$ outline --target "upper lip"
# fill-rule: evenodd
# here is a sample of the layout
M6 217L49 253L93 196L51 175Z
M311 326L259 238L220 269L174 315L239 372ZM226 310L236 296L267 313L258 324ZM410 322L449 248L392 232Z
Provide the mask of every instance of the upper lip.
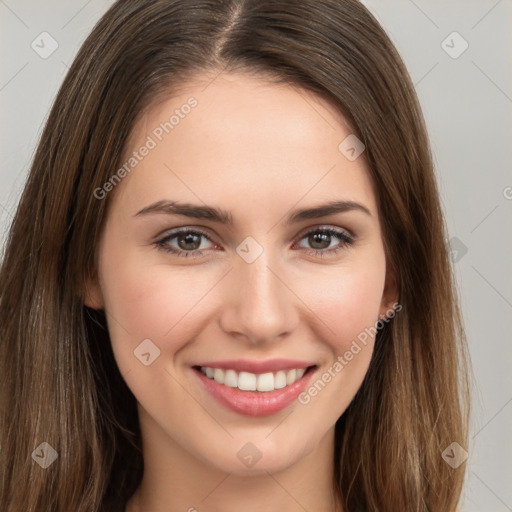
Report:
M244 371L247 372L257 374L272 372L276 372L281 370L285 370L307 368L316 364L314 363L306 361L279 358L281 359L274 359L261 361L245 359L239 359L215 361L206 361L194 366L206 367L224 369L232 369L238 372Z

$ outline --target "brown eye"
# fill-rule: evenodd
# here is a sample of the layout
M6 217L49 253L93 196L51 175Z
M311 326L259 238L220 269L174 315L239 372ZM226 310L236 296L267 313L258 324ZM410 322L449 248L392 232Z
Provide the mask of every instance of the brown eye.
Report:
M308 245L311 247L311 252L316 256L322 256L331 254L335 254L344 247L352 245L354 241L353 237L349 235L344 231L332 228L317 228L317 229L310 231L303 236L301 240L306 240ZM337 239L338 243L331 247L331 243L336 242Z
M316 232L315 233L308 235L308 243L315 249L324 249L328 248L331 242L331 235L326 233Z
M207 235L201 231L184 229L169 234L164 238L155 243L162 250L184 257L198 257L202 255L200 248L202 243L202 239L206 239L211 242L211 241ZM202 249L208 249L208 247L202 247Z
M201 239L202 235L194 233L182 233L176 236L177 243L180 249L185 250L198 250L201 243Z

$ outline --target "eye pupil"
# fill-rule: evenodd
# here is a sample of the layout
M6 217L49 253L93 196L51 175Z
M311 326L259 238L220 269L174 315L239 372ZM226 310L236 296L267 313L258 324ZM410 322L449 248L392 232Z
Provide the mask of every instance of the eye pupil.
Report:
M191 233L186 233L178 236L177 239L179 247L184 250L196 250L200 245L202 235Z
M324 229L311 230L309 233L304 234L301 240L307 239L310 249L309 253L313 252L315 256L333 255L338 253L341 249L352 245L353 241L351 237L343 232L335 229ZM211 241L209 236L199 231L182 230L168 236L162 240L156 242L158 248L180 256L185 256L202 257L202 253L200 249L201 243L203 238ZM329 248L333 238L341 240L339 246L335 248ZM173 243L177 243L177 248L173 248Z
M318 232L309 236L309 243L310 241L312 247L316 249L323 249L329 247L330 243L330 239L331 235L327 233L324 233ZM320 244L319 248L315 245ZM327 242L327 244L324 243Z

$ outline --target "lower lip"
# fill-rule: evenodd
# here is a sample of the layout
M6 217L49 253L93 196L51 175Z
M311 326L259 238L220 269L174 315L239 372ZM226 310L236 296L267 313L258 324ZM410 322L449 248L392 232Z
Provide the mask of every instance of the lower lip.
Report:
M201 381L207 390L218 402L232 411L249 416L258 417L271 415L281 411L297 399L299 395L305 388L316 368L309 368L305 374L298 380L292 384L280 389L268 392L248 391L244 391L221 384L207 377L200 370L192 369Z

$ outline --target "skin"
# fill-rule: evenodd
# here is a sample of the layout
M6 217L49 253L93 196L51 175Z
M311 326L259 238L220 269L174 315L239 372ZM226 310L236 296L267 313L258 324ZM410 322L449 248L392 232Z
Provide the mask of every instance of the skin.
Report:
M127 146L126 157L142 146L154 129L193 96L199 104L116 186L98 249L97 277L88 284L85 301L90 307L105 308L114 353L120 370L137 400L142 434L145 468L142 484L128 504L127 512L206 511L210 512L336 510L332 487L334 427L360 387L369 367L374 341L372 336L347 365L307 405L296 401L278 414L256 418L235 413L218 404L201 386L191 366L201 361L240 358L264 360L280 357L311 361L318 365L316 379L350 348L352 342L391 308L396 299L395 281L387 269L376 199L363 155L351 162L337 148L351 132L342 116L325 100L290 85L276 85L256 76L223 73L212 82L212 75L198 75L170 97L155 104L137 121ZM159 213L135 216L142 208L164 199L218 207L230 212L235 223L230 227L206 220ZM199 237L201 257L173 256L154 245L173 229L200 228L210 239ZM286 216L296 210L335 200L350 200L365 206L371 215L355 210L286 225ZM313 244L307 232L326 227L352 232L356 240L347 247L334 235L322 246ZM142 340L150 338L161 354L147 367L133 353ZM264 249L260 256L248 264L235 250L248 235ZM250 441L263 456L248 469L236 455ZM184 242L175 237L166 243L183 251ZM320 247L324 257L311 253ZM339 246L337 254L325 252Z

